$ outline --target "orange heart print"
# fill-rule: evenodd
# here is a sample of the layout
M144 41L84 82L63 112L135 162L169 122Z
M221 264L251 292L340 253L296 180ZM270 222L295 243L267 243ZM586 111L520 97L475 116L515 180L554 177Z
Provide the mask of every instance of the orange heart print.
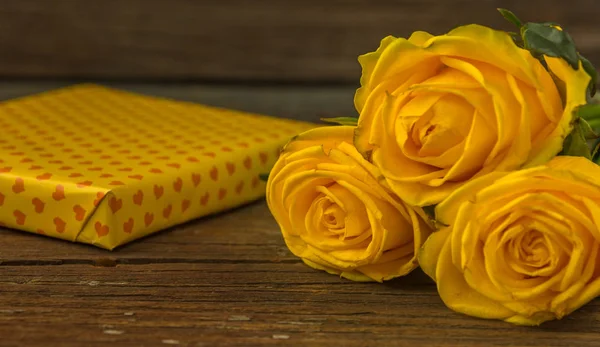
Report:
M0 141L0 206L11 208L0 208L0 223L14 229L31 230L42 235L95 245L109 250L152 233L197 218L235 207L264 196L264 185L259 184L257 175L268 172L275 159L267 154L284 145L288 139L315 126L312 124L140 95L93 85L79 85L0 103L0 127L16 130L6 133Z

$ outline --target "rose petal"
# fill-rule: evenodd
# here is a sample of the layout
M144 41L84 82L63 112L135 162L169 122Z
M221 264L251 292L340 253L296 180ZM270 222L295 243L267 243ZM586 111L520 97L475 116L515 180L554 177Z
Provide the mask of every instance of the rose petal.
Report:
M295 156L304 149L312 147L312 151L316 150L314 147L322 147L323 155L328 154L331 149L336 147L340 144L344 142L351 144L353 142L354 130L354 126L331 126L327 127L318 127L299 134L286 144L282 150L282 154L291 153ZM294 157L289 160L295 160ZM313 152L305 152L308 153L315 153Z
M393 42L398 38L391 36L387 36L381 40L380 45L376 51L359 56L358 60L362 69L362 74L360 80L360 84L364 87L359 88L354 99L356 109L360 114L365 103L367 97L372 88L370 87L373 71L383 51Z
M451 232L451 228L444 228L431 234L424 243L418 255L419 265L424 272L436 282L436 270L437 264L440 259L440 253L445 244L449 241L449 237Z
M492 185L494 181L502 177L506 176L506 173L496 172L478 178L473 180L453 191L452 195L437 205L435 210L436 214L436 219L444 224L448 225L456 218L458 210L462 202L473 199L476 194L484 188Z
M394 278L406 275L417 267L416 261L414 261L412 250L412 244L408 249L410 254L401 258L398 258L398 254L404 253L405 249L400 249L393 252L396 254L391 254L390 258L394 258L394 260L387 262L383 260L383 256L379 260L377 264L365 265L357 268L356 271L361 273L370 278L378 282L382 282Z
M525 82L537 88L539 83L531 66L537 64L541 65L529 52L516 46L511 37L506 32L492 29L487 27L475 24L458 27L452 30L447 35L437 36L433 40L428 41L429 45L424 47L429 51L439 55L466 58L470 60L480 61L497 67L503 70Z
M566 103L561 117L554 131L543 141L537 143L539 150L530 160L527 167L538 165L547 161L555 155L562 147L564 138L570 133L572 126L573 113L575 108L586 103L587 87L591 77L585 71L579 62L579 69L575 71L562 59L550 57L544 57L550 71L560 80L563 81L566 88Z
M448 307L458 312L477 317L489 319L505 319L514 315L514 313L497 302L488 298L468 285L463 275L454 265L451 260L451 255L450 244L448 241L442 249L437 263L435 275L439 293L441 298Z
M433 38L434 36L429 33L422 31L414 31L408 39L408 41L418 46L422 46L426 45L427 41Z

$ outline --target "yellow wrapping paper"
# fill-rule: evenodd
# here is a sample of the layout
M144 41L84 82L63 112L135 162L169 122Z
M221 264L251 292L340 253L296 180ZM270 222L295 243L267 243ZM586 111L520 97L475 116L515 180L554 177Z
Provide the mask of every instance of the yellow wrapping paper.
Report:
M144 96L93 85L80 85L0 103L0 223L7 227L111 249L159 230L252 201L264 195L264 184L257 176L269 170L274 163L281 147L291 136L315 126L311 124L250 114L183 102Z

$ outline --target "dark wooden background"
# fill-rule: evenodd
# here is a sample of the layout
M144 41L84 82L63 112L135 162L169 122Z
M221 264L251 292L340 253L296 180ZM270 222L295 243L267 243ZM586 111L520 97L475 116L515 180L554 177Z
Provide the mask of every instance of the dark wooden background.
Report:
M599 346L600 300L594 300L574 314L538 328L517 327L498 321L479 320L454 313L443 305L432 282L420 272L387 284L355 283L307 267L287 250L277 226L264 201L187 224L133 243L111 253L84 245L73 244L0 228L0 346L257 346L481 346ZM0 101L68 85L77 80L93 81L130 91L315 122L321 117L355 116L352 99L360 74L357 55L376 49L381 38L390 34L405 36L418 29L440 34L457 25L475 22L509 30L495 7L509 8L528 21L558 21L570 31L582 53L600 67L600 0L347 0L0 0Z
M596 25L600 12L600 2L596 0L389 0L262 0L258 1L236 0L0 0L0 78L50 78L175 80L198 81L320 83L357 83L360 72L356 59L357 55L375 49L380 39L389 34L405 36L418 29L440 34L457 25L475 22L505 29L510 28L496 11L496 7L508 7L525 20L558 22L565 26L576 40L579 48L595 65L600 65L600 26Z

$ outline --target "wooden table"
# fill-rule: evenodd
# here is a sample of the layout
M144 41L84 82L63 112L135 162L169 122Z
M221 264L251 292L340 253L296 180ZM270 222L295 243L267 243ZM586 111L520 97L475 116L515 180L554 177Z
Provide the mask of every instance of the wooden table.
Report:
M236 210L203 219L165 231L110 252L84 245L68 243L22 232L0 230L0 346L251 346L274 345L311 346L600 346L600 301L596 300L560 322L551 322L537 328L517 327L501 322L475 319L456 314L447 309L438 297L433 283L420 270L398 280L383 284L355 283L306 267L286 249L279 231L264 202L259 201ZM321 115L352 115L352 87L269 87L116 85L127 89L289 117L315 120ZM0 83L0 100L60 86L61 83L13 83Z

